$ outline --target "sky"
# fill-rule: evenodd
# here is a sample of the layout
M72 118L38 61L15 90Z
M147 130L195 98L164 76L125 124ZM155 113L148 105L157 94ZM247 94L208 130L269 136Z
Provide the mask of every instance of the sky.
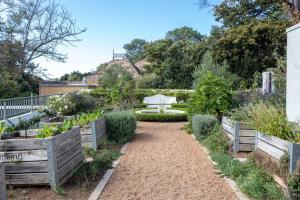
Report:
M200 33L208 35L212 25L216 24L211 8L205 9L199 9L196 4L197 0L56 0L67 7L76 20L78 27L87 28L86 32L80 35L81 41L70 47L59 47L59 51L68 55L68 59L64 63L60 63L44 59L38 60L40 67L47 69L50 78L56 78L76 70L83 72L88 72L94 70L102 63L109 62L112 58L113 48L116 53L124 53L123 45L136 38L146 39L148 42L163 38L168 31L183 26L189 26L199 31ZM221 0L211 0L215 4Z

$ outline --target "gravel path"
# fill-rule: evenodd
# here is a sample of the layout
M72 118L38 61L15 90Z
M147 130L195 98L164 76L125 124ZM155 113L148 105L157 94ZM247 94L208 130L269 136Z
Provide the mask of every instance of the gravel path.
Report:
M181 130L185 123L143 123L138 124L137 136L129 145L125 155L121 159L100 198L102 200L130 200L176 200L223 199L233 200L238 198L224 180L218 176L211 162L199 146L190 135Z

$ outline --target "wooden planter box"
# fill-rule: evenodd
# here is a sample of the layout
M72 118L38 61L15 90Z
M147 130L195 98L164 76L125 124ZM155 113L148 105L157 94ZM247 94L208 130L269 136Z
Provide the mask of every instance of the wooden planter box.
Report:
M101 119L91 122L90 126L88 127L81 128L81 132L82 144L84 147L89 147L95 149L93 150L97 150L99 146L99 142L102 137L106 134L106 130L105 119Z
M0 163L0 198L1 200L5 200L7 199L6 190L5 174L5 167L3 163Z
M255 144L256 130L250 128L247 124L242 122L234 121L226 117L222 117L222 127L227 136L229 137L233 144L233 151L234 153L241 152L250 152L255 150Z
M54 187L64 184L73 174L83 161L83 155L81 145L81 136L79 126L69 131L50 138L38 139L20 139L0 140L0 162L4 162L6 173L6 183L14 185L47 185L49 184Z
M255 148L260 150L266 153L279 161L282 156L286 153L288 153L289 159L289 172L290 174L294 174L296 172L297 166L298 161L300 157L300 144L298 143L289 142L273 136L269 136L259 132L257 132L256 135L256 139Z

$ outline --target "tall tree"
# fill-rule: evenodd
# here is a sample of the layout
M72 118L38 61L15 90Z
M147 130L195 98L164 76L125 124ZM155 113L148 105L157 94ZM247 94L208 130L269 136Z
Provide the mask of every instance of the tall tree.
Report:
M175 42L182 40L187 40L193 42L198 42L200 41L205 37L202 35L197 31L190 27L184 26L185 27L177 28L175 29L168 32L167 31L166 38L167 39L169 39Z
M141 39L134 39L129 43L125 44L123 48L126 50L126 57L132 66L136 71L139 75L141 75L143 74L141 70L135 65L135 63L143 59L144 59L144 48L147 43L145 40Z

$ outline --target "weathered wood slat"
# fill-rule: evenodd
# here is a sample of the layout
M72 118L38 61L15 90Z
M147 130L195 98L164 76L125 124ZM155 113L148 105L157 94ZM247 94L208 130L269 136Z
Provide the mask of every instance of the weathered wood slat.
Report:
M248 130L240 129L240 137L251 137L255 138L256 136L256 130Z
M6 173L12 174L29 173L47 173L48 171L48 161L39 161L37 162L19 162L5 163Z
M3 162L18 162L35 161L44 161L48 160L47 153L47 151L45 150L30 150L26 151L16 151L0 152L0 161Z
M255 144L240 144L240 151L242 151L246 152L250 151L250 152L255 150Z
M5 173L5 168L4 164L0 163L0 198L1 200L5 200L7 199L6 188Z
M241 137L240 135L240 139L239 143L242 144L255 144L255 137Z
M58 168L58 173L57 173L59 180L60 180L70 172L83 161L83 157L82 153L77 154L72 160L71 160L64 165L59 169Z
M240 122L240 129L247 130L253 130L255 129L251 128L250 124L245 122Z
M81 148L82 148L79 142L78 145L71 149L66 153L62 155L62 156L57 159L57 166L58 170L60 168L72 159L82 151Z
M93 148L93 143L91 142L83 142L82 145L84 147Z
M0 140L0 151L15 151L32 150L45 150L47 147L47 139L12 139L8 140Z
M79 135L76 136L78 137L74 137L68 140L64 144L57 147L56 149L57 157L59 157L63 155L63 154L67 152L71 149L73 148L81 142L81 136Z
M223 116L222 119L222 124L227 124L229 126L233 126L234 122L228 118Z
M81 164L79 164L74 168L67 174L61 179L59 180L59 184L62 185L70 179L76 171L80 168Z
M49 180L48 175L47 173L27 173L23 174L6 174L6 182L7 184L20 185L44 185L49 184Z
M92 142L92 135L81 135L81 139L83 143L88 142Z
M27 134L28 137L32 137L38 134L39 133L39 129L31 129L27 130L28 131L24 130L18 131L20 132L20 136L23 137L25 137Z
M279 149L286 151L288 151L289 142L276 137L270 136L268 136L264 134L258 133L258 139L263 141L274 146Z
M80 128L78 127L76 127L72 129L65 133L60 134L56 136L55 137L56 142L56 146L59 146L66 142L68 140L72 139L74 137L78 137L76 136L80 135Z
M223 129L227 132L231 134L233 134L234 129L233 128L233 127L226 124L222 124Z
M91 129L91 127L88 128L84 127L86 128L81 128L80 131L81 135L91 135L92 134Z
M280 159L283 154L284 156L285 151L282 150L273 146L268 143L267 143L262 140L258 139L257 142L257 148L261 149L262 150L267 153L273 157L278 160Z

